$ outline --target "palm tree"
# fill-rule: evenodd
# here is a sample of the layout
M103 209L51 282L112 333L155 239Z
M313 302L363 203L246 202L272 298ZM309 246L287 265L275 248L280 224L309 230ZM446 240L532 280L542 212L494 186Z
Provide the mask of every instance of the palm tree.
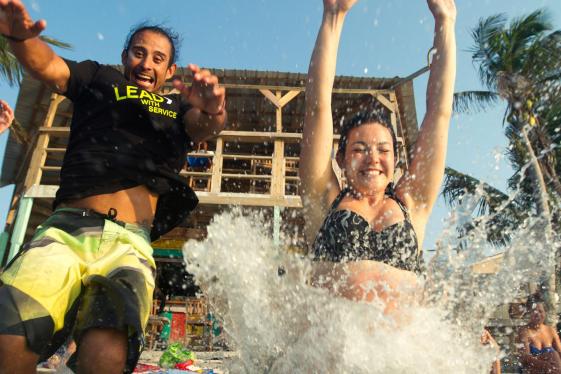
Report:
M4 37L0 35L0 80L7 82L10 87L17 85L19 85L23 76L23 68L11 51L8 44L8 40ZM12 133L16 140L21 143L26 143L30 140L27 132L17 119L16 117L12 124ZM42 40L54 46L65 49L71 49L71 45L53 38L46 36L39 36Z
M483 110L503 100L507 103L502 123L509 143L508 158L516 172L509 180L508 189L518 191L515 198L509 200L508 195L457 171L448 168L443 195L449 205L461 204L461 198L468 193L474 193L477 188L481 192L475 215L480 216L467 226L460 229L462 236L483 223L487 231L487 240L494 245L505 246L509 241L508 232L518 226L532 213L546 218L549 226L548 235L558 232L561 227L558 219L551 219L559 215L552 202L558 202L561 197L561 182L558 176L561 172L561 151L553 145L559 140L561 124L561 30L554 30L548 14L545 10L538 10L523 17L515 19L508 24L505 14L495 15L479 21L472 33L474 44L471 50L473 61L478 69L479 77L486 90L461 92L455 94L455 111L462 112ZM492 219L484 220L483 215L489 215Z
M532 206L537 214L548 214L550 207L544 198L544 193L556 201L561 195L561 183L558 178L560 165L557 161L560 151L551 148L559 133L561 102L561 90L557 84L561 79L561 30L554 31L548 13L544 10L538 10L528 15L514 20L509 25L504 14L495 15L481 20L472 33L474 44L471 50L474 63L477 65L480 79L487 90L460 92L455 95L455 111L462 112L482 110L495 104L500 100L505 100L507 105L503 123L510 146L508 152L509 159L517 172L525 171L525 175L515 174L509 181L509 188L521 183L520 178L526 177L522 184L524 191L533 190ZM449 191L445 196L449 203L462 196L469 188L460 184L448 184L458 175L450 174L444 191ZM522 168L527 162L532 163L530 168ZM450 194L453 188L458 190Z

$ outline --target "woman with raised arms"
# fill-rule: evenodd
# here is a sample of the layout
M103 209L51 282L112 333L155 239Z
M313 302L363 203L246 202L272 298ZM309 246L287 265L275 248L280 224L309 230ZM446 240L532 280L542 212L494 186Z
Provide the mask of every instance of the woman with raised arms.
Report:
M333 141L333 124L331 104L339 40L345 17L357 0L323 0L324 6L323 18L310 63L306 92L306 114L300 160L300 174L307 238L315 238L311 244L312 257L315 261L313 283L330 289L338 295L354 300L381 300L386 304L386 311L394 309L404 298L407 290L415 289L417 278L415 274L421 271L420 245L423 241L427 221L438 194L444 172L449 123L451 118L456 64L455 25L456 11L454 0L426 0L435 20L434 52L427 90L427 109L415 146L409 169L393 187L394 171L397 160L397 144L390 120L390 113L379 103L373 102L342 125L340 142L336 160L346 179L347 187L341 188L331 163L331 153Z

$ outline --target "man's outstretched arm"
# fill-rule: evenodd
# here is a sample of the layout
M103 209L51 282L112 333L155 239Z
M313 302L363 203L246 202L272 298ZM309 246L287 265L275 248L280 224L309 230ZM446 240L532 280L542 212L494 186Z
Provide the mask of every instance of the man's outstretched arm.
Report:
M9 42L12 51L18 60L29 73L35 78L43 82L51 88L61 93L66 92L70 73L68 66L46 43L39 39L39 35L46 27L46 20L40 20L36 22L32 20L26 8L20 0L0 0L0 33L4 35Z

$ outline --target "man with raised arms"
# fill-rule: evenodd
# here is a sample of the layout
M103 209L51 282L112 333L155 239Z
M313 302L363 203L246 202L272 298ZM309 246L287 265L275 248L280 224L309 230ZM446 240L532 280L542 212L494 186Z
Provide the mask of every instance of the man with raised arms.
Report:
M175 74L177 36L164 27L145 25L132 30L127 39L122 54L124 73L93 61L74 62L60 57L37 37L46 27L45 20L33 21L20 0L0 0L0 31L9 42L12 52L31 75L71 100L74 105L70 136L61 172L60 185L54 204L55 211L37 230L31 242L26 244L0 277L0 373L34 373L36 364L41 359L50 356L71 332L78 345L77 353L70 359L71 367L81 373L120 373L133 371L143 346L143 333L151 308L155 268L150 242L180 223L198 202L195 194L178 175L190 146L218 134L223 129L226 118L224 88L219 86L217 77L194 65L188 66L194 76L189 88L180 81L173 81L180 93L164 95L159 93L166 80Z

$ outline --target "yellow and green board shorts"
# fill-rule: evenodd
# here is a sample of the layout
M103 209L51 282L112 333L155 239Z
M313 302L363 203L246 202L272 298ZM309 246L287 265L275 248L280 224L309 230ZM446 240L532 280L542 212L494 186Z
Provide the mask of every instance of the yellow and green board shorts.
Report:
M152 254L148 231L139 226L106 219L104 215L84 209L62 208L55 211L37 230L31 242L27 243L0 276L2 284L0 288L0 334L25 336L30 349L44 358L50 356L72 333L78 345L83 332L91 328L114 328L127 331L129 338L127 364L127 371L132 372L143 347L143 334L150 314L154 284L155 264Z

